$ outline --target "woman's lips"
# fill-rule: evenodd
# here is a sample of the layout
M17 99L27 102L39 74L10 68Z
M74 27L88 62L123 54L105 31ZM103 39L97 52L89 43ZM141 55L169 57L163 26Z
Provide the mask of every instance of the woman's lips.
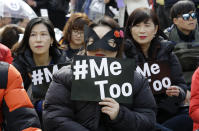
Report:
M106 56L103 54L95 54L95 56Z
M140 36L139 35L140 39L144 39L148 36Z
M42 48L44 46L36 46L36 48Z

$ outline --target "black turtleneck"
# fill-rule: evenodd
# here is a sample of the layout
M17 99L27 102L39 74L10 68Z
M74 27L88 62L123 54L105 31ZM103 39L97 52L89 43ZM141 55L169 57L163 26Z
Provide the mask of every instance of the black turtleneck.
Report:
M178 34L181 40L183 40L185 42L191 42L195 40L195 31L191 31L189 35L186 35L177 28Z

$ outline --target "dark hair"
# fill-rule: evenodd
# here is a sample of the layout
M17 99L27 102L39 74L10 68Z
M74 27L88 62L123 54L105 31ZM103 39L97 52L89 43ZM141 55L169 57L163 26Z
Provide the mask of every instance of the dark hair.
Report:
M14 47L18 49L15 49L16 56L18 54L25 53L23 52L27 49L30 49L29 42L30 35L33 27L38 24L42 24L41 23L45 25L47 28L51 38L53 39L53 42L52 47L51 45L49 51L51 54L51 50L54 48L57 48L58 43L55 37L54 27L51 21L47 18L42 17L38 17L36 18L32 18L34 19L30 20L25 29L24 35L22 40L20 44L18 44L18 47Z
M93 28L97 26L103 25L108 26L112 29L119 29L120 27L118 23L112 18L108 16L105 16L102 18L96 23L91 24L90 27ZM118 58L122 58L123 50L123 44L122 41L118 49L118 51L116 57ZM85 50L87 46L85 42L84 48Z
M192 1L186 0L181 0L183 1L179 1L173 5L170 11L170 13L171 19L176 18L180 15L185 14L183 13L187 13L191 11L195 11L196 10L195 5Z
M112 18L108 16L104 16L103 18L99 20L97 24L100 25L101 24L102 25L106 25L112 28L112 29L115 28L120 28L119 24L113 19Z
M72 31L73 29L78 30L83 30L85 24L89 25L91 21L90 20L86 14L84 13L73 13L68 20L63 30L63 40L68 41L66 42L70 42L71 41L71 37Z
M127 38L132 40L136 43L134 40L133 39L131 33L131 29L130 31L131 27L132 27L141 22L146 22L151 19L155 26L158 26L158 30L156 34L155 38L159 36L161 32L159 28L159 21L157 16L154 11L148 8L138 8L134 10L129 17L127 21L127 23L125 29L125 39Z
M4 26L1 33L0 40L1 38L1 43L5 45L9 48L11 49L14 44L18 42L19 38L19 34L23 34L24 32L24 30L18 26L14 24L11 24Z

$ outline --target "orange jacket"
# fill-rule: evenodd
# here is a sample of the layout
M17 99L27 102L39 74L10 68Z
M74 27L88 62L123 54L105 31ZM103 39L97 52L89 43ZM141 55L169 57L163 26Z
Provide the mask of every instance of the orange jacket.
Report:
M189 114L192 119L194 122L193 127L193 131L196 131L194 130L199 129L199 68L197 68L197 69L193 75L192 77L191 90L191 94L190 105Z
M7 63L0 62L0 66L1 82L4 82L1 80L7 80L7 87L0 87L0 125L5 124L4 128L9 130L16 131L22 131L20 130L27 131L34 131L39 130L40 126L39 119L29 98L23 86L23 82L20 74L14 67L14 66L6 64ZM7 66L7 78L9 79L6 79L5 74L2 73L1 70L4 65L4 69L5 71L5 66ZM6 124L4 123L6 120Z

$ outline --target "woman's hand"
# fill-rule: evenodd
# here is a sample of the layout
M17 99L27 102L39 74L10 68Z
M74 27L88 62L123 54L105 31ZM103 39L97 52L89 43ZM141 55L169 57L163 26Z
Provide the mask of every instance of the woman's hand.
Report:
M167 87L166 94L169 96L179 96L180 90L178 86L172 86L168 88Z
M99 105L103 106L101 110L102 112L108 115L109 115L110 119L112 120L116 119L117 115L118 117L119 109L119 103L114 100L115 99L109 98L105 98L103 101L99 102Z

